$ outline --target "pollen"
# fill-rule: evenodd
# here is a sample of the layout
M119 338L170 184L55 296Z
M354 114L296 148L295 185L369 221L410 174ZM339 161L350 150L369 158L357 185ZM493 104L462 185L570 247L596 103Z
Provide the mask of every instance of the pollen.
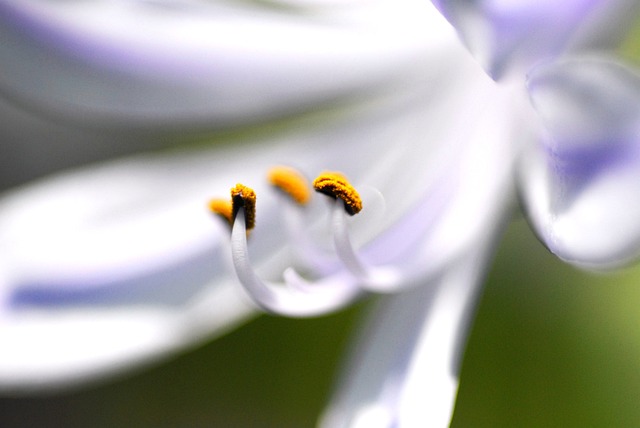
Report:
M311 195L309 183L302 173L293 168L285 166L275 166L268 171L267 178L270 183L288 196L295 202L300 205L305 205L310 199Z
M323 172L314 180L313 185L314 189L319 192L336 199L341 199L344 203L345 211L350 215L354 215L362 210L362 202L360 196L353 186L349 183L347 178L342 174L338 172Z
M256 210L256 195L253 189L238 183L231 190L232 217L234 220L240 208L244 208L245 221L247 232L255 227Z
M232 205L231 201L225 199L217 198L209 201L208 205L209 209L212 213L217 215L224 219L228 222L231 227L232 223Z

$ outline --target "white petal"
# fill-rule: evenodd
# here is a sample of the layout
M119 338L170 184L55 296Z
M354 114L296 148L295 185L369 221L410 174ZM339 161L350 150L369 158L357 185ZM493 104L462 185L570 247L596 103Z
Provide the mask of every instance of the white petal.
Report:
M591 58L572 60L539 68L530 76L529 89L533 104L547 130L541 137L540 144L531 146L523 159L521 171L523 199L533 227L551 251L563 259L580 265L594 267L607 267L624 263L640 254L640 115L640 76L626 66L604 59Z
M432 48L437 47L448 34L432 30L431 21L439 19L427 3L417 0L404 0L400 3L375 0L346 2L339 5L322 2L299 2L292 4L184 0L168 1L134 1L46 2L38 0L1 0L0 5L0 56L1 62L0 89L19 103L84 124L173 128L198 125L208 129L221 125L228 126L243 120L278 116L314 106L321 102L372 89L395 78Z
M553 57L573 44L590 45L603 46L605 40L629 28L630 20L633 16L638 3L628 0L609 1L597 0L567 0L563 1L547 0L434 0L435 4L458 30L468 47L492 77L499 78L516 65L522 74L538 61Z
M450 151L444 151L448 156L426 165L427 170L438 173L431 181L422 183L417 179L406 179L408 183L426 187L427 191L420 193L421 197L415 204L409 205L407 213L369 246L363 249L364 257L375 265L395 260L396 267L403 271L407 277L428 275L440 272L451 260L472 246L486 233L488 225L501 215L512 192L513 164L519 142L514 137L514 124L520 119L520 108L513 101L511 87L502 87L489 80L478 79L469 75L463 96L450 100L454 107L448 110L442 106L443 116L434 116L441 119L442 129L433 124L425 135L427 140L441 141ZM404 195L415 193L413 188Z
M0 189L70 166L191 140L203 128L217 130L268 116L293 115L316 109L329 100L350 103L353 97L385 90L405 72L421 71L421 64L429 52L436 54L451 41L451 32L430 5L419 0L403 2L402 7L379 1L358 0L337 3L333 0L276 2L150 1L117 1L65 2L2 0L0 4L0 39L0 137L3 142L0 152ZM115 62L114 58L126 57L132 61Z
M162 359L196 343L216 337L255 316L256 312L240 294L235 282L228 281L209 284L198 296L197 300L178 307L155 305L96 307L79 305L67 308L26 308L9 312L5 311L0 315L0 339L3 344L3 351L0 355L0 393L12 395L56 390L84 385L88 382L119 374L134 367Z
M448 427L452 415L458 386L458 372L470 319L473 314L484 265L490 253L484 245L482 251L468 254L456 263L434 283L424 284L412 291L385 298L380 301L349 362L344 368L344 378L319 424L324 428L368 427L373 428Z

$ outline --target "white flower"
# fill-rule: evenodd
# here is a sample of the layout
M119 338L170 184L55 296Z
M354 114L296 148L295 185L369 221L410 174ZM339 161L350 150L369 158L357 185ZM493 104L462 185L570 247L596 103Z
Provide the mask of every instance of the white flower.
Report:
M189 133L184 139L215 141L198 149L137 156L52 177L43 182L11 192L3 198L0 225L3 287L2 338L8 346L0 362L3 389L20 390L79 381L199 341L254 312L225 262L228 234L205 210L210 196L224 195L237 180L255 186L259 196L259 226L252 237L252 262L278 277L284 266L268 259L288 241L282 234L282 213L263 176L272 164L289 163L312 175L326 168L344 171L357 183L378 188L388 205L380 221L364 229L357 239L370 240L408 214L419 215L413 208L430 193L437 203L427 209L438 226L416 250L433 259L434 274L467 251L467 247L490 233L507 190L511 161L501 129L479 115L503 115L498 106L484 112L485 94L478 91L477 104L461 103L470 94L493 85L463 52L447 24L427 5L409 0L403 9L384 2L356 2L339 6L317 4L278 9L207 3L95 2L80 4L34 2L2 3L7 40L2 55L11 72L2 73L2 87L25 106L55 116L69 127L87 126L92 131L167 139L166 132ZM477 126L496 133L495 143L480 146L471 139ZM43 50L50 68L40 67ZM400 186L412 185L410 194Z
M560 12L548 2L518 6L505 2L438 2L437 6L458 29L491 75L507 83L493 82L462 48L453 29L429 3L417 0L385 1L237 3L190 1L96 1L80 3L0 0L1 88L5 98L31 114L54 118L71 136L200 142L197 148L145 154L66 173L7 193L0 202L0 337L6 350L0 357L0 390L22 392L83 382L180 349L220 333L257 312L234 277L228 229L205 212L205 202L240 181L256 189L258 224L247 247L243 221L236 221L232 241L235 270L260 306L288 315L311 316L338 309L366 292L398 292L381 300L381 306L322 422L323 426L444 426L449 422L457 388L457 368L484 269L509 210L516 164L527 211L546 244L562 257L582 264L610 266L636 256L639 227L628 195L636 186L633 164L625 169L620 155L602 164L602 140L615 130L614 153L629 153L637 137L638 78L626 68L601 59L567 59L539 65L568 50L568 44L593 14L581 11L603 2L574 1ZM286 236L288 202L282 202L265 181L266 171L274 164L291 164L310 176L326 169L344 172L362 193L366 208L350 222L336 209L332 227L321 222L330 210L316 197L294 239L308 233L312 247ZM310 259L301 253L322 244L326 234L336 235L337 249ZM303 284L291 268L306 268L315 285ZM606 208L591 214L603 197L625 216ZM581 40L603 40L587 30ZM19 124L5 120L2 128L15 130ZM550 37L537 36L547 23ZM290 288L278 288L284 274ZM522 13L537 19L519 20Z

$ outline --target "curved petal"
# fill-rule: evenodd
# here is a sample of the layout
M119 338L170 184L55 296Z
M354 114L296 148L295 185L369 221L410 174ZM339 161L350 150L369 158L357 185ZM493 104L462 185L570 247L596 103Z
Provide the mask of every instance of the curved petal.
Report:
M135 304L100 308L79 306L56 308L27 307L8 312L5 306L0 317L0 339L4 344L0 362L0 393L15 395L71 388L84 385L88 382L120 374L125 370L165 358L200 341L213 339L255 316L257 312L240 293L234 281L226 280L208 284L194 300L178 308L144 305L136 308ZM185 278L175 277L172 286L179 287ZM139 285L135 279L124 285L134 289Z
M442 276L431 283L422 284L414 290L386 298L380 301L358 342L353 355L344 368L344 376L319 425L324 428L368 427L449 427L458 387L458 372L464 350L468 325L472 317L482 278L482 272L491 252L483 245L453 264Z
M523 200L532 225L549 249L563 259L576 264L592 267L608 267L626 262L640 254L640 204L637 196L640 191L640 76L625 66L606 59L588 58L570 60L538 68L530 75L529 92L534 107L546 129L540 144L531 146L523 159L521 167L521 184Z
M590 45L602 46L603 42L624 31L628 26L626 20L633 16L631 9L638 6L628 0L609 1L597 0L568 0L560 2L551 0L434 0L435 4L447 18L458 30L462 38L472 52L491 76L498 79L515 66L521 74L539 61L553 57L574 43L585 44L587 38Z
M197 126L207 129L298 112L329 100L372 90L393 80L420 57L449 37L448 31L430 31L429 22L438 18L420 0L404 0L400 3L375 0L346 2L337 6L328 2L258 2L244 3L216 1L137 1L45 2L37 0L1 0L0 5L0 89L6 96L31 108L86 125L172 129Z
M381 1L356 0L349 3L326 0L239 3L204 1L107 1L73 2L2 0L0 4L0 135L0 155L6 166L0 169L0 190L55 171L85 163L193 140L194 133L238 126L270 116L297 115L308 109L317 109L322 102L338 99L349 104L358 93L364 96L383 89L420 62L428 52L438 52L452 37L433 7L420 1L408 1L399 8Z

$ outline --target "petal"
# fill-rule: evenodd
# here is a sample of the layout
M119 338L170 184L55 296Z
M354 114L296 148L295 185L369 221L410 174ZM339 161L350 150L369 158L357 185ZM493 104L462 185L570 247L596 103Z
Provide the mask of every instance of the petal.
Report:
M261 117L301 114L329 100L348 102L361 92L369 94L385 89L400 75L414 69L422 72L419 63L431 52L436 54L451 41L451 32L431 6L420 1L406 1L401 9L385 2L356 0L350 3L327 0L234 3L173 1L89 2L13 1L1 0L0 5L0 60L0 157L7 163L0 171L0 190L58 170L140 151L192 141L194 135L202 137L202 128L208 131L244 125ZM131 60L116 62L117 57Z
M257 312L226 272L219 256L222 249L215 246L215 236L221 232L203 215L201 189L178 189L197 177L196 165L183 159L158 159L140 158L64 175L5 196L0 203L0 277L0 340L4 343L0 359L0 391L16 393L78 385L172 354L178 350L223 333ZM173 180L168 179L167 172L172 172Z
M614 33L619 34L629 28L630 20L633 15L630 10L637 7L632 1L568 0L560 2L552 0L434 0L435 4L447 18L458 30L462 38L474 55L492 77L498 79L515 66L521 74L539 61L553 57L574 43L585 44L585 38L592 45L603 46L603 40L612 38Z
M197 300L177 308L157 306L88 308L76 307L58 310L50 309L27 308L0 315L0 339L3 343L3 351L0 357L0 393L18 395L27 393L48 392L83 386L87 383L115 375L121 375L124 370L164 359L182 349L223 334L254 316L256 312L239 293L235 283L218 281L200 294ZM134 289L138 284L133 280L127 285ZM181 278L175 278L177 288Z
M458 373L469 323L473 314L481 282L483 268L490 252L483 246L458 261L434 283L424 284L413 291L388 297L379 302L358 342L353 355L345 366L340 384L321 420L320 426L324 428L363 427L447 427L450 423L458 387Z
M411 171L412 177L404 182L419 186L406 194L424 186L426 191L419 193L420 198L408 207L406 213L363 251L365 257L377 264L392 260L407 277L426 276L440 273L450 261L474 246L496 218L500 218L511 196L515 150L512 123L519 118L520 113L511 96L511 88L498 85L488 79L479 79L476 74L467 75L462 95L452 99L449 108L441 101L439 114L432 113L433 122L422 134L426 141L438 141L445 150L432 156L436 161L418 162L426 172L419 173L405 168L405 174Z
M622 264L638 256L640 248L640 204L637 196L640 190L640 76L625 66L607 59L588 58L570 60L538 68L529 77L529 90L532 103L546 129L537 145L532 145L524 156L521 167L521 186L524 204L533 227L549 249L563 259L579 265L604 268Z
M4 94L23 105L88 126L137 126L173 129L196 125L209 129L222 125L228 127L246 119L257 120L300 111L328 100L372 89L394 78L449 34L431 30L429 23L437 17L423 1L403 0L400 4L374 0L346 2L338 6L326 2L242 3L206 1L45 2L37 0L1 0L0 5L1 62L0 87Z

